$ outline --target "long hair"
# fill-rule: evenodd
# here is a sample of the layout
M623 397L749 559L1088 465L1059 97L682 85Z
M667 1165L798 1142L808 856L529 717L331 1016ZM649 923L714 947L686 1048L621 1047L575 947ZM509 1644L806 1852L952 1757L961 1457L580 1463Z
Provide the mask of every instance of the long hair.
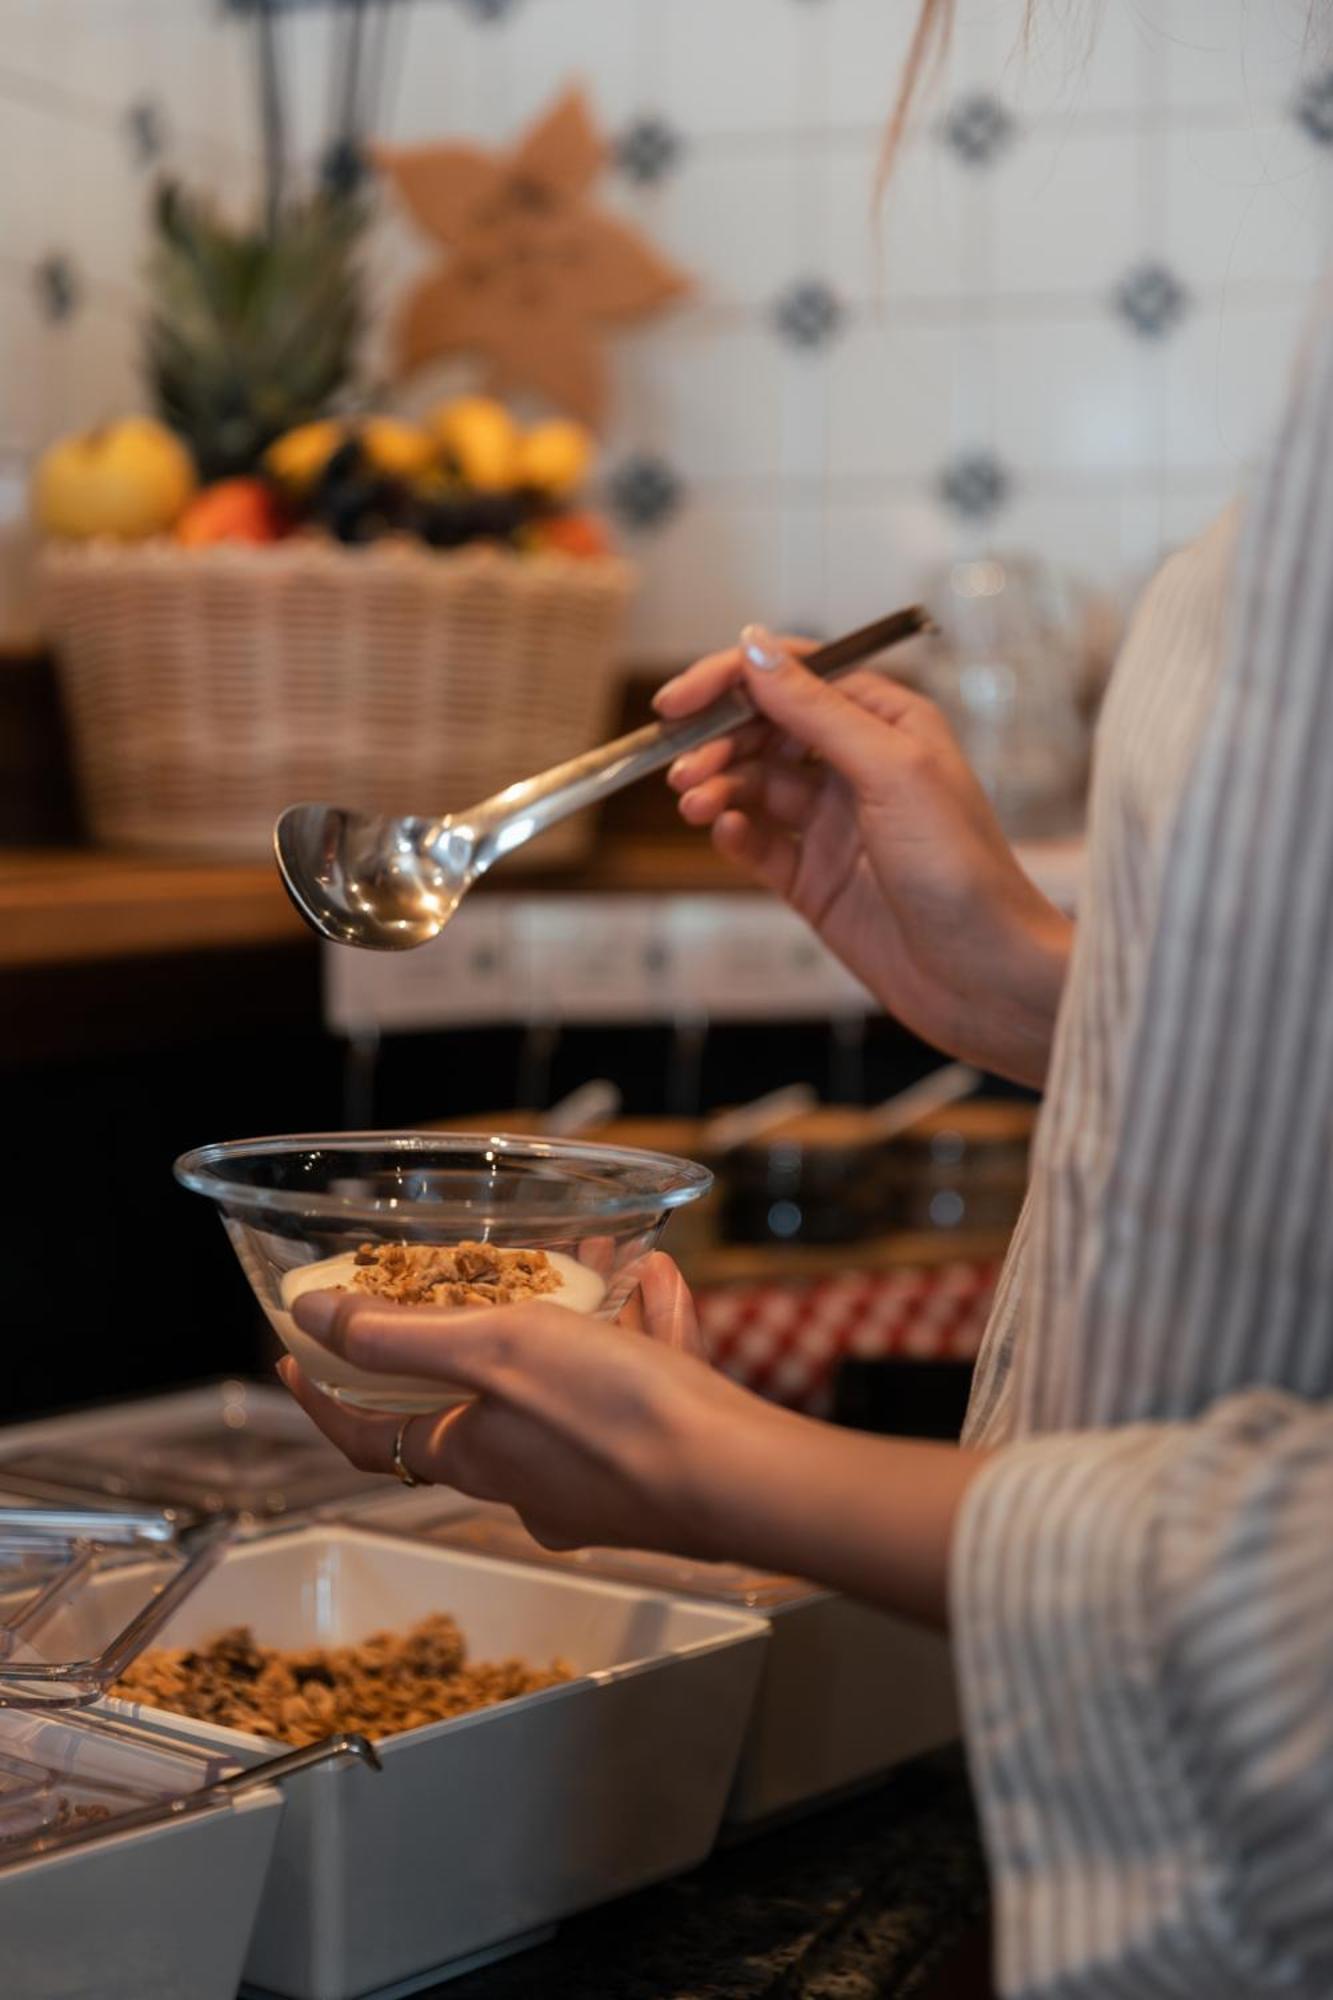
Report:
M914 102L927 76L938 72L948 55L953 27L955 0L924 0L909 47L892 113L882 144L877 174L876 195L882 194L907 128Z
M922 0L921 9L902 71L898 91L882 145L876 180L876 200L882 195L910 121L912 109L925 83L942 68L950 48L956 0ZM1036 0L1025 0L1021 39L1026 44L1031 32L1036 11ZM1088 41L1090 46L1097 17L1106 0L1097 0L1089 13ZM1311 15L1319 0L1310 0Z

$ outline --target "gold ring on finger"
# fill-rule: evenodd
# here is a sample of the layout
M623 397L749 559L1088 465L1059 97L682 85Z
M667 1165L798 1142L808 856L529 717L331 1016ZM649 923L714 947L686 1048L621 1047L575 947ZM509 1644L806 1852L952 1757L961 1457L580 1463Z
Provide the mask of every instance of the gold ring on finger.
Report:
M410 1488L418 1487L422 1483L406 1464L403 1455L407 1432L414 1419L414 1415L409 1415L399 1424L394 1440L391 1457L391 1465L394 1474L403 1485Z

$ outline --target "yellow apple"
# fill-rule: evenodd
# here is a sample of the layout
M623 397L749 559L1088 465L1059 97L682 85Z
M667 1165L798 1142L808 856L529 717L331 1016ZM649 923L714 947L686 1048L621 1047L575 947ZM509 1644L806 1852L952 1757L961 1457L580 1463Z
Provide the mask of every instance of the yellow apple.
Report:
M584 481L592 457L593 439L582 425L570 420L559 419L545 422L530 430L521 440L518 452L517 484L557 497L564 497L576 490Z
M323 472L329 461L347 438L346 425L334 419L322 419L309 422L284 433L270 445L264 455L265 469L278 483L296 493L304 492L311 487Z
M90 432L65 438L49 448L39 459L33 475L32 506L39 527L52 536L69 539L107 536L136 541L171 529L196 490L197 479L191 455L171 431L149 418L133 417Z
M359 433L365 456L374 470L394 478L411 479L425 475L435 465L439 450L436 439L421 427L393 417L371 417L362 420Z
M460 398L437 409L428 420L448 459L466 484L479 490L505 490L515 483L519 434L513 419L505 406L489 398L474 396Z

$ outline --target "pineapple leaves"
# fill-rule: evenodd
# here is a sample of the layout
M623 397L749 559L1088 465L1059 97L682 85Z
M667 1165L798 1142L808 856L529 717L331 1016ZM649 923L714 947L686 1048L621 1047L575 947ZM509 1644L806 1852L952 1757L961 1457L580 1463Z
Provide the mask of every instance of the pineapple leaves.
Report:
M285 205L271 229L237 227L222 217L213 205L169 182L158 193L148 275L150 302L145 354L147 376L161 415L188 440L206 480L255 470L268 444L285 430L321 414L350 381L364 321L359 256L367 218L361 202L324 191Z

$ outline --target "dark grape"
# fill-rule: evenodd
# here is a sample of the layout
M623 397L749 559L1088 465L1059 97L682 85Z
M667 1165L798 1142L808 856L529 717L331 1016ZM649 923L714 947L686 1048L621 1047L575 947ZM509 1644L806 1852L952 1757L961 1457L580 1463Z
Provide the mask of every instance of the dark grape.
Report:
M467 523L467 503L455 497L437 497L423 502L419 505L414 525L417 533L430 546L437 548L452 548L460 546L470 538L472 532Z
M360 439L352 435L336 448L325 463L317 483L324 487L337 487L350 478L360 477L366 470L365 453Z
M512 493L486 493L473 495L470 504L470 515L473 533L477 538L508 539L524 524L526 516L525 509L519 497Z

